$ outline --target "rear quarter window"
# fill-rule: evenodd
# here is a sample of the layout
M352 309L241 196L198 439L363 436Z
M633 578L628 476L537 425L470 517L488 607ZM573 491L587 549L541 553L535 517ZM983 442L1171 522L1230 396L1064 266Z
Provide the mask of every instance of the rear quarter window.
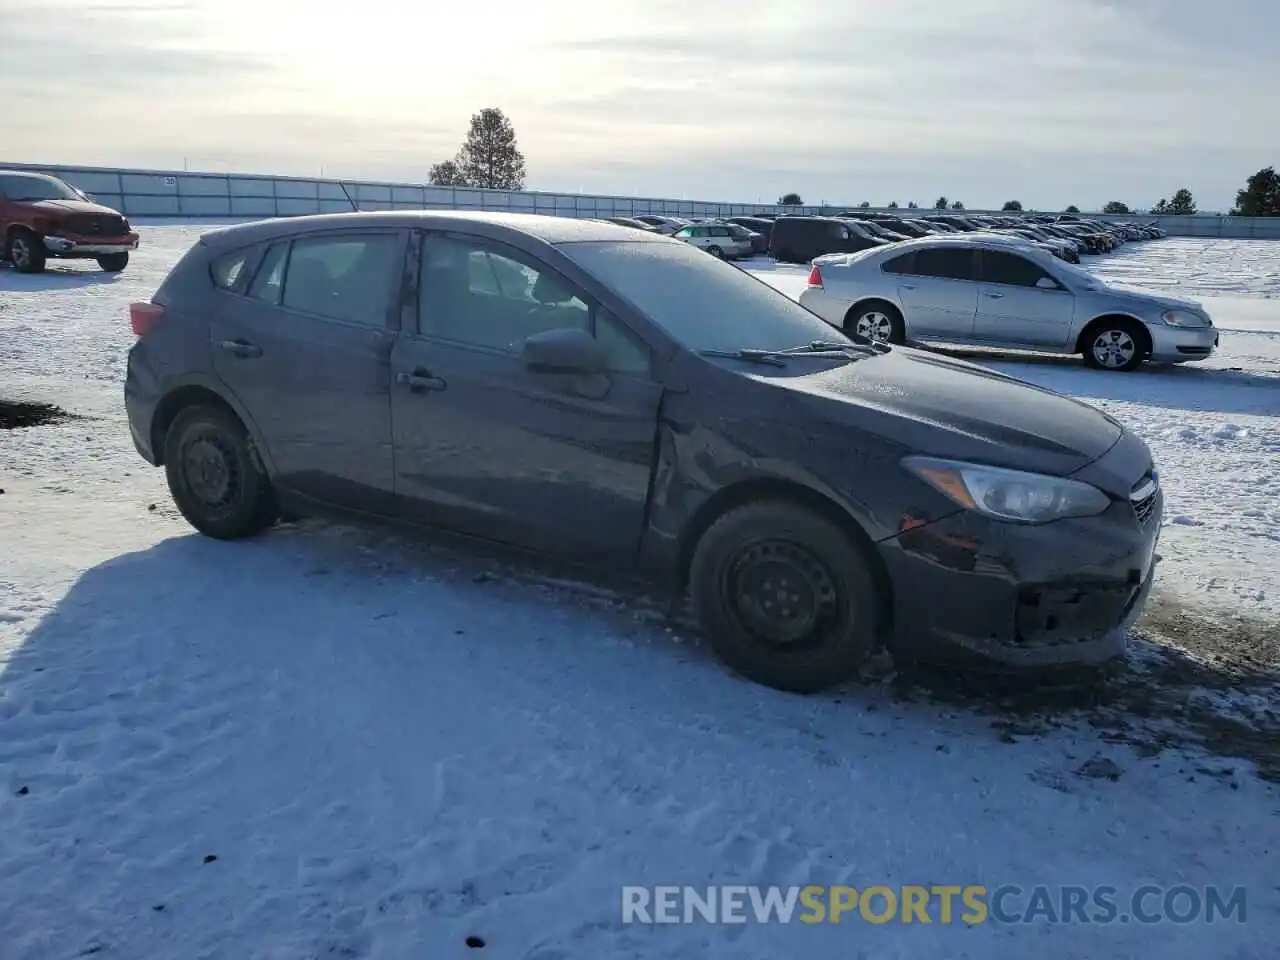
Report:
M210 274L213 282L218 288L234 292L240 291L246 278L246 268L252 249L248 248L217 257L210 263Z

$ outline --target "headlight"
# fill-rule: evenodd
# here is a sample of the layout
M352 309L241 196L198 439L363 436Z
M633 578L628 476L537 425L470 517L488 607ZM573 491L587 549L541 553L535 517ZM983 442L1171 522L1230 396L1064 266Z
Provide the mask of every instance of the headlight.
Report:
M1167 325L1178 327L1191 327L1195 328L1206 327L1211 325L1207 318L1196 314L1181 310L1168 310L1161 315L1163 322Z
M904 466L960 506L999 520L1019 523L1040 524L1064 518L1094 516L1110 507L1111 499L1098 488L1080 481L963 462L923 457L906 457L902 462Z

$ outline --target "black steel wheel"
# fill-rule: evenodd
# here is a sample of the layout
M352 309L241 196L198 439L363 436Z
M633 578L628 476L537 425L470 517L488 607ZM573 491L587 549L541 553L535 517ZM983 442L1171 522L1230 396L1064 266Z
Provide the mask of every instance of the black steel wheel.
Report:
M881 608L867 555L844 531L825 516L797 503L770 499L732 509L713 523L698 543L690 570L690 584L697 615L714 648L727 665L751 680L782 690L810 693L838 684L854 676L880 638Z
M181 410L170 425L165 438L165 468L171 494L181 513L198 531L219 539L236 539L254 535L271 525L278 516L275 495L268 477L253 452L250 438L240 421L229 411L214 406L196 405Z

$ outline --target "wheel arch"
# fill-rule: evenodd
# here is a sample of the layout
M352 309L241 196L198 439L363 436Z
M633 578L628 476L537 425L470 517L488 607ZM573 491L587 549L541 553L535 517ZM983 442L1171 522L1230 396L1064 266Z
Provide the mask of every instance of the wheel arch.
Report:
M1084 354L1089 338L1106 323L1122 320L1137 327L1140 335L1140 345L1145 356L1150 355L1153 345L1151 335L1143 321L1134 315L1121 312L1112 311L1092 318L1082 329L1076 340L1074 353Z
M269 474L274 474L274 466L252 419L239 409L237 405L209 385L199 381L184 383L168 391L158 403L152 417L150 426L151 448L157 466L163 466L165 437L173 421L181 411L195 405L209 405L225 410L233 416L244 426L252 441L254 451Z
M718 519L736 508L757 500L782 500L805 506L827 519L842 530L863 555L873 578L880 607L880 622L886 636L892 635L894 615L893 589L888 569L867 532L859 521L837 502L820 491L794 480L777 477L753 477L739 480L719 490L699 506L681 533L677 558L677 588L682 592L688 588L690 570L696 549L703 536Z
M845 313L842 323L842 329L848 332L855 316L861 309L871 306L880 306L886 308L892 315L896 316L905 334L906 330L905 315L900 307L892 301L882 296L865 296L852 303Z

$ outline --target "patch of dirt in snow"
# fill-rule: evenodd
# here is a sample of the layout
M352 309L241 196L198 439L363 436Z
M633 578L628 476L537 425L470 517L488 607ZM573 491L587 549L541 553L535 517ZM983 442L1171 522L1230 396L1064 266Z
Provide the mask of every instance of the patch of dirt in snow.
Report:
M0 430L9 430L25 428L60 422L71 418L71 414L52 404L35 402L15 401L0 399Z

